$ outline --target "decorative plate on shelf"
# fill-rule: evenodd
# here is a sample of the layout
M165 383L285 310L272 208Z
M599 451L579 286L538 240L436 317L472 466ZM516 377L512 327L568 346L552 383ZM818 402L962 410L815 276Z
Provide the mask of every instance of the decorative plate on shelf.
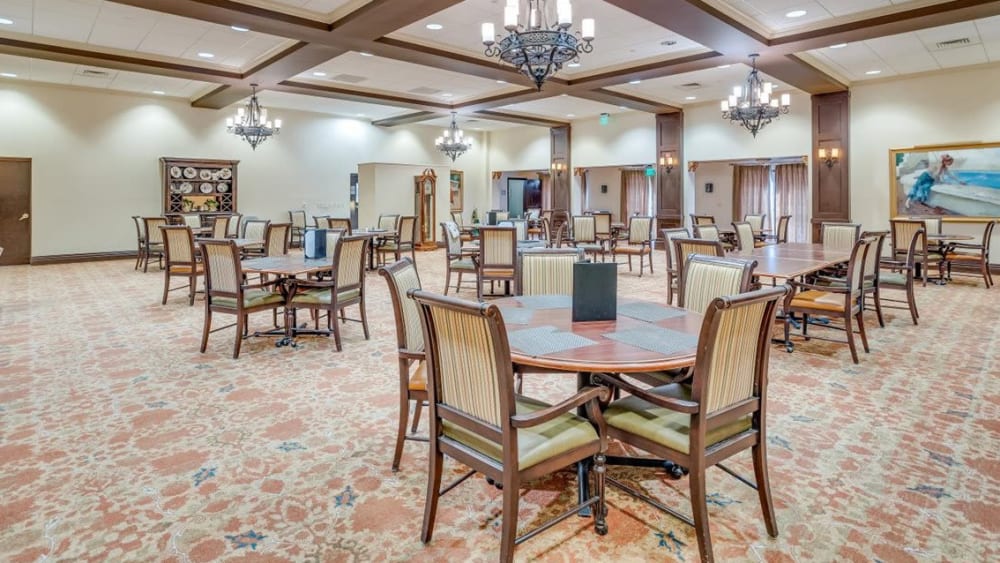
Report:
M196 169L192 167L186 167L183 171L183 176L188 179L192 179L196 177L197 173Z
M206 194L214 192L214 188L212 184L205 182L207 183L203 183L198 187L201 192Z
M220 193L224 193L228 191L229 187L228 183L223 182L218 184L216 190Z
M172 178L181 178L182 174L182 171L180 167L176 166L173 166L169 168L169 173Z
M193 192L194 187L192 183L188 182L185 182L180 185L180 189L181 193L188 194Z
M170 191L174 193L176 193L180 192L180 188L178 184L174 182L170 183Z
M220 170L220 178L227 180L231 178L232 176L232 170L229 168L224 168Z
M201 169L203 170L200 170L199 176L201 180L211 180L212 178L212 173L210 170L206 169Z

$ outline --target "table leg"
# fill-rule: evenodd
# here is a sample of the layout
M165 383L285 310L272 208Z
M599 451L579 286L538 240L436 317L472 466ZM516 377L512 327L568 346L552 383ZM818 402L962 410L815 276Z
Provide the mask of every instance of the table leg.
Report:
M580 505L590 499L589 481L591 460L581 460L577 465L578 491L578 501ZM578 384L578 390L590 385L591 383L591 374L588 372L581 372L577 374ZM590 506L582 508L578 513L579 517L589 517L593 514ZM586 417L586 409L583 405L577 408L579 416Z

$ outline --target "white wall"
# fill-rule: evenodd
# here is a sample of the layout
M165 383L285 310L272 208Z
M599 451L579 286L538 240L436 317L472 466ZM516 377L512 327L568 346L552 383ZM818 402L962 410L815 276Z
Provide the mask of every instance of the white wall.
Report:
M592 167L652 164L656 159L656 144L655 115L639 112L625 112L610 115L609 125L601 125L598 119L574 120L571 127L571 159L573 167Z
M231 112L193 108L186 100L125 94L12 81L0 82L0 122L5 123L5 133L0 136L0 155L30 157L33 161L32 196L32 256L37 256L135 249L135 234L130 215L158 215L163 211L158 159L163 156L240 160L238 211L275 220L287 220L287 210L306 206L309 214L347 215L349 174L356 171L358 162L428 163L448 169L453 163L432 145L439 128L420 126L385 129L357 120L272 107L271 114L284 120L282 134L251 151L249 145L224 131L224 119ZM467 206L488 200L484 136L470 131L476 142L473 149L456 162L466 169ZM442 199L447 202L446 174Z
M550 168L551 141L549 129L544 127L525 126L513 128L496 130L489 133L489 171L540 170L546 170Z
M621 169L617 167L595 167L589 169L587 183L589 195L589 210L607 210L612 212L612 221L621 221ZM607 185L607 193L601 193L601 185Z
M441 238L439 222L451 220L449 196L449 166L405 164L363 163L358 165L359 171L359 226L376 226L379 214L417 215L416 189L415 178L420 175L427 169L433 170L436 176L435 191L435 217L431 218L435 241Z
M733 219L733 166L727 162L706 162L700 163L694 175L695 209L698 214L713 215L719 225L728 225ZM713 183L713 193L705 193L705 183Z
M851 104L851 147L850 161L852 218L868 228L887 228L891 213L889 185L890 179L889 150L924 145L1000 141L1000 95L1000 70L995 66L961 70L882 82L859 84L852 89ZM981 236L984 226L980 224L947 223L944 230ZM993 241L994 249L1000 244L1000 233L996 233Z

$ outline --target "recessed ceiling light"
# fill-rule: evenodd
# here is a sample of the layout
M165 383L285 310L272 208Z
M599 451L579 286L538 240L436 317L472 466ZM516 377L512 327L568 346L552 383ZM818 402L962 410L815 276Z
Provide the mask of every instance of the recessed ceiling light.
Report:
M453 94L451 93L446 92L441 94L441 97L445 98L449 98L453 96Z
M503 80L496 80L496 83L499 84L507 84L507 82Z
M242 32L248 32L249 28L237 25L232 25L231 28L233 31Z
M789 12L785 14L786 17L791 18L798 18L803 16L807 14L808 13L804 10L795 10Z
M14 21L10 19L4 18L0 18L0 24L5 25L13 25Z
M865 75L876 75L881 74L881 72L883 71L875 69L877 70L872 70L866 71Z
M361 113L356 114L357 117L365 117L365 114Z
M327 76L327 73L326 72L316 71L318 72L313 72L312 75L316 77L323 77Z
M565 66L572 68L576 68L581 66L581 63L577 62L573 62L569 63Z
M843 48L847 46L847 43L841 43L833 45L832 45L828 48L833 49L838 49Z
M156 95L165 95L165 92L161 90L155 90L151 92Z
M430 30L439 30L443 29L443 25L435 23L430 23L425 26L425 27Z
M632 80L628 82L628 83L633 85L641 83L641 80Z
M575 114L569 113L571 114L566 114L566 117L570 118L575 117Z
M4 72L0 74L0 76L7 78L16 78L18 75L14 73Z
M695 100L698 98L695 96L686 96L685 99L686 100L690 101L691 100Z
M359 54L362 56L369 57L373 56L373 54L368 52L360 52Z
M619 106L618 105L619 109L626 110L628 109L627 106Z
M212 53L206 52L199 52L197 55L198 57L210 59L210 58L214 58L216 56Z
M729 64L723 64L725 65L720 65L715 68L722 69L726 69L731 67L731 65Z

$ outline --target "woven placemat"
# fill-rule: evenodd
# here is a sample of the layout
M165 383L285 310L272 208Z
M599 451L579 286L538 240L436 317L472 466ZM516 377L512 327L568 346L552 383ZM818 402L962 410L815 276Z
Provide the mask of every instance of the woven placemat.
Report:
M506 325L516 324L520 325L529 324L533 316L533 312L531 309L527 309L514 307L500 307L500 311Z
M639 329L631 329L603 334L607 338L636 347L666 355L670 355L680 352L692 350L696 348L698 340L697 336L669 329L652 326Z
M553 326L544 326L508 332L508 340L511 347L529 355L536 356L549 354L592 345L596 343L588 339L568 332L560 332Z
M524 307L534 309L549 309L568 308L572 306L572 300L571 296L565 295L534 295L530 296L521 296L516 298Z
M686 312L680 309L648 303L627 303L618 305L618 314L642 321L651 322L657 322L672 318L684 316Z

